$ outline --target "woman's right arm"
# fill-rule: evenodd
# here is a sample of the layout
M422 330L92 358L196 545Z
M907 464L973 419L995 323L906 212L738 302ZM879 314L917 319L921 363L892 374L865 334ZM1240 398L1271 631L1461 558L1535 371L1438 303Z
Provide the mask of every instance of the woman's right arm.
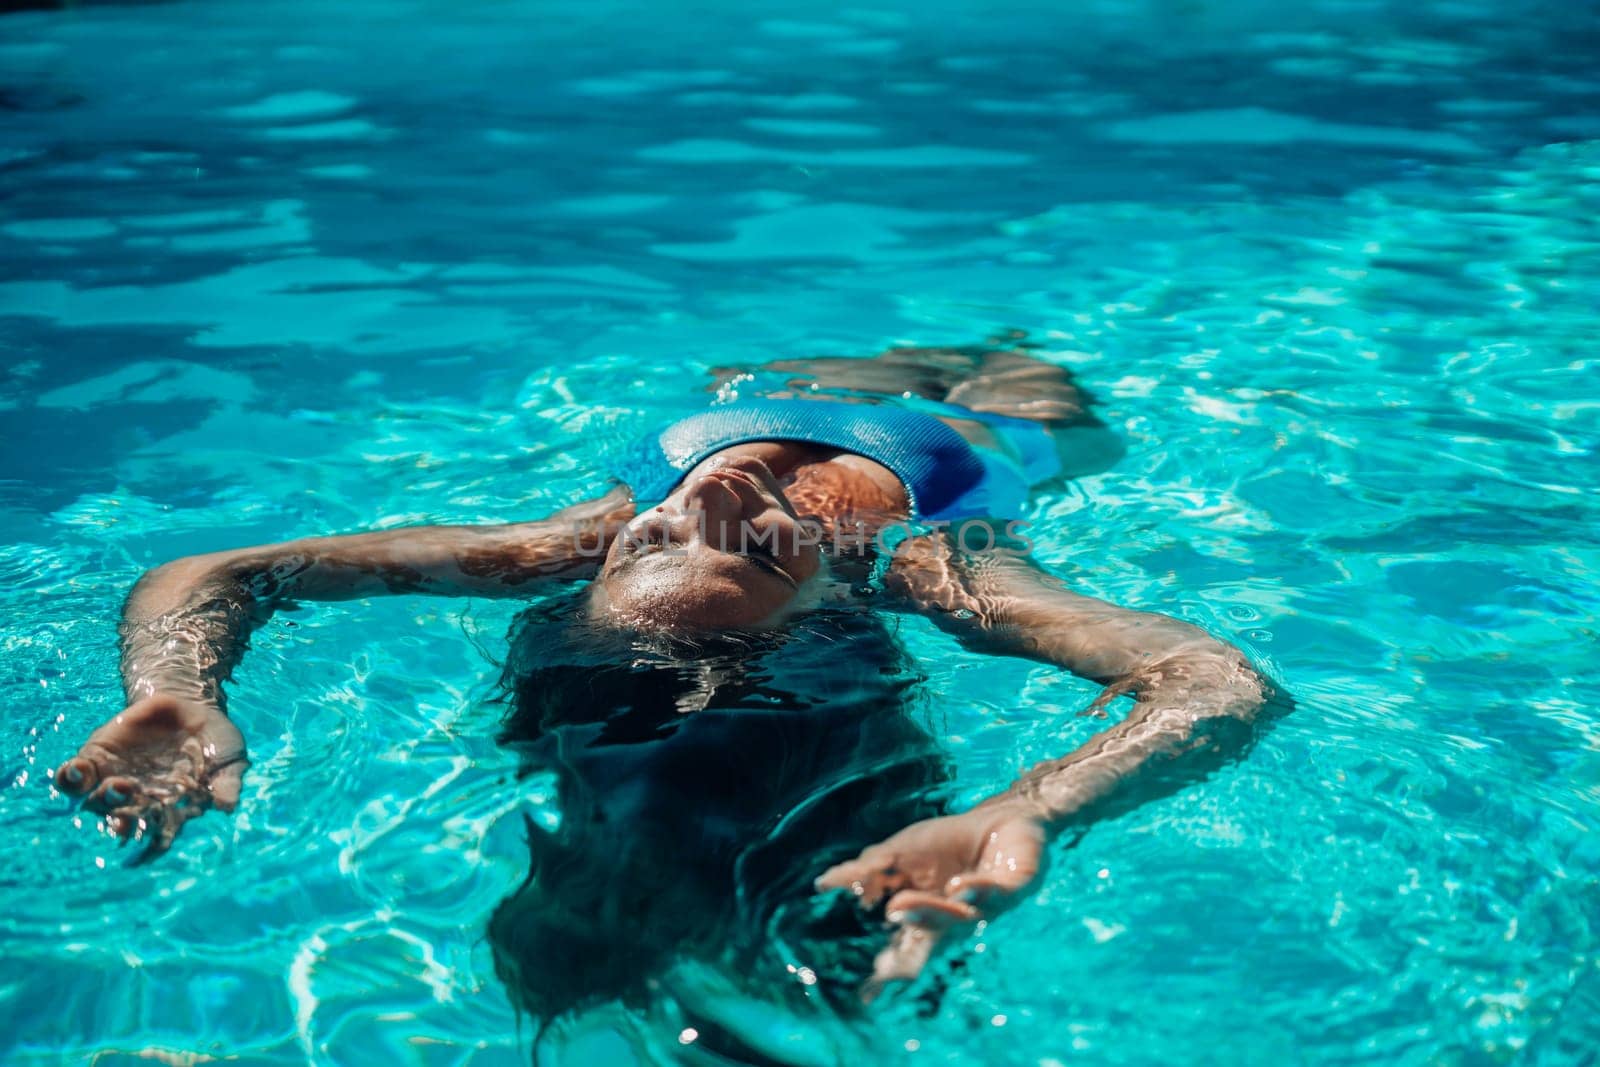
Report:
M432 526L296 541L185 558L153 569L137 583L126 604L120 629L122 679L128 707L93 733L77 754L57 769L57 786L108 816L118 835L149 840L148 856L164 850L187 819L214 805L228 811L236 804L245 760L243 738L226 716L223 685L241 658L250 633L284 603L299 600L340 600L395 593L530 597L549 583L593 577L607 545L634 510L624 488L539 522L491 526Z

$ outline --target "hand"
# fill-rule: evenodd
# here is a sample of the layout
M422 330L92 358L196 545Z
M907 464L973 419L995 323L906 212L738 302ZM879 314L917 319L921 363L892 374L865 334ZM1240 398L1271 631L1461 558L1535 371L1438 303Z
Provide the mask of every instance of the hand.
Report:
M237 805L246 761L243 735L221 711L210 704L159 694L134 703L92 733L76 755L56 770L56 786L69 795L84 797L85 806L106 816L107 825L122 839L147 839L147 846L135 862L151 860L168 849L186 821L212 807L231 812Z
M862 989L863 1000L871 1001L888 982L911 980L922 970L941 937L953 927L969 924L996 914L1033 880L1039 869L1045 833L1043 819L1019 803L998 799L963 814L920 821L823 874L816 882L816 890L849 889L863 908L871 909L887 897L884 917L897 927L889 945L876 957L873 976Z
M637 511L631 489L625 484L618 483L598 498L577 503L556 511L546 521L560 520L566 522L596 521L602 524L624 524L635 516Z

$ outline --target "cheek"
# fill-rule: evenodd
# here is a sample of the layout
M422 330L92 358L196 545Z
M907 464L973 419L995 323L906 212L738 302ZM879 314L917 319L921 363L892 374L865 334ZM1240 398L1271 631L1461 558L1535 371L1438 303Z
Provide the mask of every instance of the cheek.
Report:
M821 551L820 546L807 542L802 545L798 554L789 566L790 573L798 581L802 582L814 576L821 567Z
M806 528L785 516L779 528L777 558L797 581L804 581L812 576L819 569L821 554L817 532Z
M595 581L602 584L610 580L623 558L622 543L620 539L615 541L602 559L600 568Z
M746 569L731 572L713 572L700 575L690 588L685 590L681 601L699 624L713 626L747 626L761 623L785 607L794 592L780 581Z
M805 544L808 539L807 532L792 518L784 513L775 511L768 514L760 529L765 544L774 548L775 554L781 558L791 558L806 551Z

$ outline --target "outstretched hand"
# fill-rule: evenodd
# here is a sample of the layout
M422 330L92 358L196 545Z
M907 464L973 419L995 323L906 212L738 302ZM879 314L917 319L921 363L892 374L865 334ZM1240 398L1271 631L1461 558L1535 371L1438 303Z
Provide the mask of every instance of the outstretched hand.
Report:
M138 862L153 858L168 849L185 823L213 806L227 812L236 808L246 761L243 736L221 710L204 703L158 694L134 703L93 732L76 755L57 768L55 785L68 795L83 797L85 806L105 816L109 828L124 840L145 840L146 846Z
M816 890L847 889L855 895L861 908L872 909L886 899L885 917L896 929L888 946L876 957L873 976L862 989L862 999L870 1001L890 982L916 978L947 931L993 916L1031 882L1039 870L1045 834L1043 820L1020 805L997 801L961 814L920 821L825 872L816 882Z

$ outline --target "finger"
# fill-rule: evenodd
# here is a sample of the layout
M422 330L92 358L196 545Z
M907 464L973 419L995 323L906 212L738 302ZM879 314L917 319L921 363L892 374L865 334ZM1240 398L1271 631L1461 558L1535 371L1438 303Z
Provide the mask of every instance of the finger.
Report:
M967 904L923 890L907 889L896 893L886 905L886 919L899 925L889 945L875 957L873 976L861 987L860 996L864 1003L871 1003L891 982L912 980L920 974L943 936L950 928L975 922L981 917L976 909Z
M232 812L237 806L241 792L243 772L248 765L242 758L220 768L212 775L207 783L213 806L224 812Z
M160 804L146 801L136 801L111 810L106 815L104 821L107 829L126 844L130 840L136 840L146 833L155 812L159 810Z
M861 988L860 997L864 1003L870 1003L892 982L912 980L920 974L933 952L939 936L938 932L921 926L909 925L898 929L889 945L878 954L874 962L874 973Z
M113 835L125 843L136 830L139 817L138 810L123 808L106 815L104 821L106 829Z
M951 877L944 887L944 897L972 906L987 915L1003 906L1020 888L1009 875L1003 879L992 873L969 872Z
M867 858L863 857L834 866L817 879L814 884L816 890L845 889L853 893L861 907L871 909L887 895L906 885L906 877L895 865L893 860Z
M886 908L886 918L889 922L922 927L936 931L943 931L954 925L975 922L981 917L977 909L970 904L924 890L908 889L897 893L891 898Z
M191 808L176 808L171 805L161 805L146 820L145 833L148 839L145 847L129 862L129 866L140 866L153 860L170 849L185 822L198 813Z
M837 864L829 868L821 875L814 880L813 887L816 892L822 892L827 890L848 888L866 876L868 865L858 858Z
M55 776L56 787L68 795L82 796L94 788L99 779L99 770L93 762L81 756L74 756L59 767Z
M602 496L593 500L583 501L559 510L548 517L551 520L571 521L604 517L621 508L632 501L632 491L624 484L616 484Z
M89 809L104 813L109 813L116 809L129 805L140 796L139 783L134 779L124 776L112 776L101 781L96 789L88 795L84 802Z

